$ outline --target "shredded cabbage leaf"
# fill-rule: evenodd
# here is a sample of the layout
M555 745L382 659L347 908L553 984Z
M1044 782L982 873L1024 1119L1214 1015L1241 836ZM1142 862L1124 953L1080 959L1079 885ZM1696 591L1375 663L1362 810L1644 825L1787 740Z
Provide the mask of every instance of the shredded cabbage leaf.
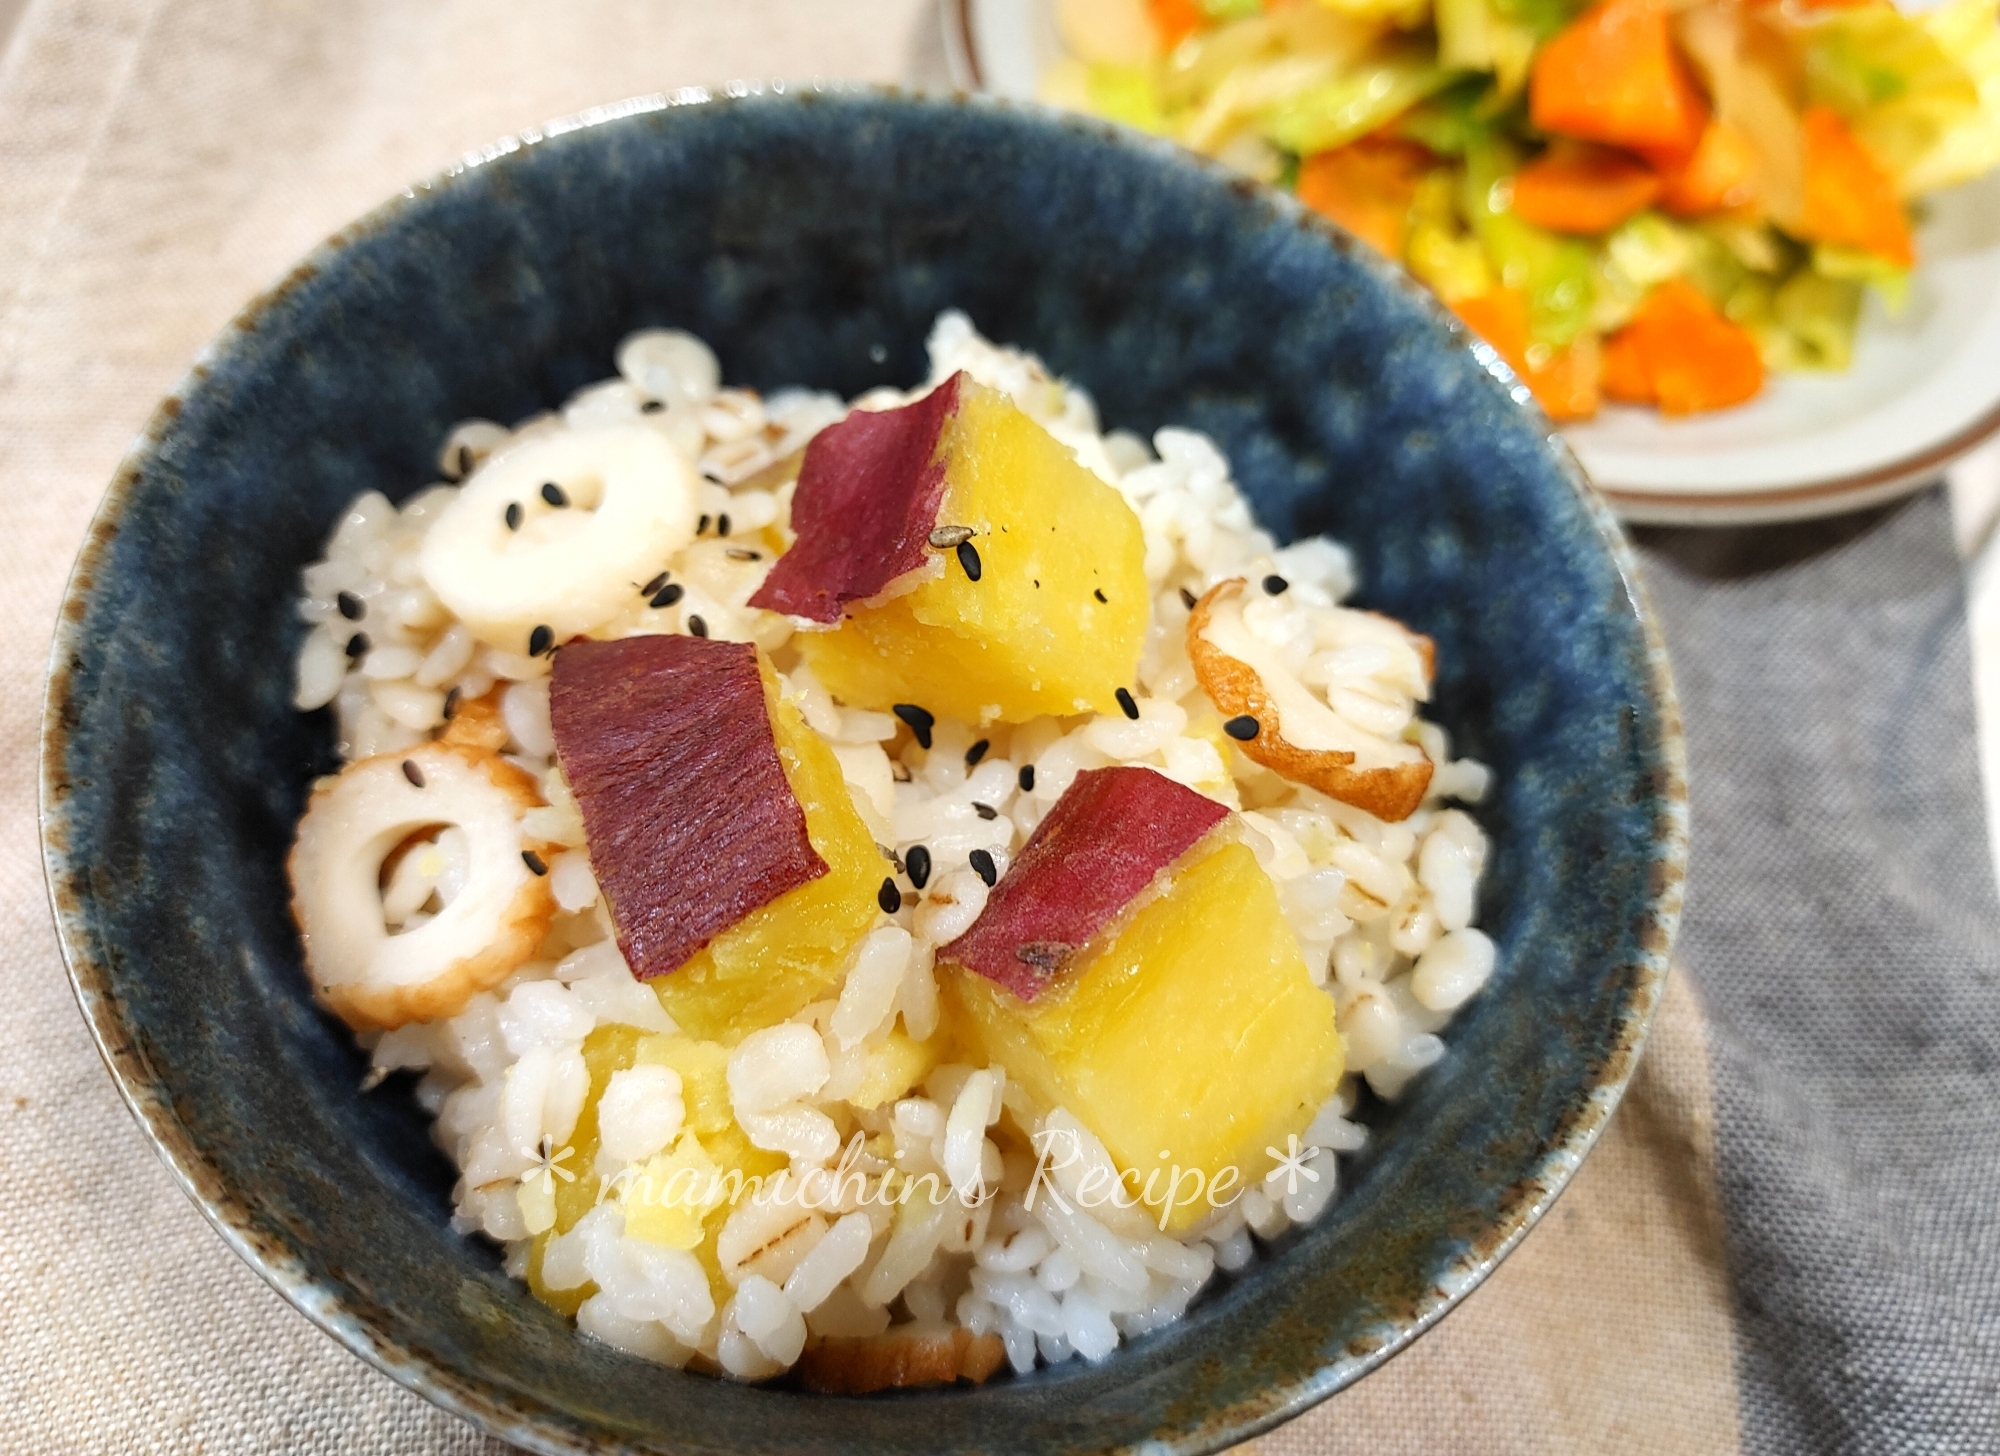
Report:
M1520 93L1526 84L1539 34L1528 24L1503 12L1492 0L1434 0L1434 22L1438 40L1438 64L1450 70L1492 73L1499 97L1510 98Z
M1961 117L1927 150L1907 165L1897 178L1906 197L1919 196L1967 181L2000 166L2000 0L1956 0L1924 17L1923 25L1944 52L1952 58L1972 81L1978 98L1974 112Z
M1401 49L1379 58L1375 63L1299 93L1266 112L1260 121L1261 132L1275 145L1305 155L1343 145L1395 119L1414 104L1441 90L1454 75L1413 49Z

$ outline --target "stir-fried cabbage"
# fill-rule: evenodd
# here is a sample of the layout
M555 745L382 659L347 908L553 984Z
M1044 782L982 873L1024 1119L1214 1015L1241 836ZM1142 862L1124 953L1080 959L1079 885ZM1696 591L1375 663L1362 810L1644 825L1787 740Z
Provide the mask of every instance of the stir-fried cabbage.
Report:
M1772 369L1846 368L1868 291L1900 308L1915 248L1908 211L1895 205L2000 166L2000 0L1953 0L1924 15L1906 15L1884 0L1830 6L1675 0L1509 0L1057 0L1057 21L1077 61L1050 72L1044 94L1182 141L1256 177L1295 189L1302 200L1401 262L1499 346L1559 419L1588 415L1599 396L1698 410L1734 403L1756 388L1755 357ZM1739 383L1678 406L1668 383L1712 370ZM1681 351L1655 371L1659 349Z

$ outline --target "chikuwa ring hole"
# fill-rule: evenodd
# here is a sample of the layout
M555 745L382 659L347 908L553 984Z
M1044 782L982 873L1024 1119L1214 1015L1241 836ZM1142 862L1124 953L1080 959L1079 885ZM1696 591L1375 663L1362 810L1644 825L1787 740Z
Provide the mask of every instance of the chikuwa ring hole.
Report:
M559 480L549 479L529 494L520 528L510 538L509 544L534 548L567 539L588 526L604 498L604 482L601 476L590 474Z
M440 914L464 888L470 865L469 846L464 830L456 825L441 823L418 828L398 843L383 860L378 875L384 927L392 935L414 931Z

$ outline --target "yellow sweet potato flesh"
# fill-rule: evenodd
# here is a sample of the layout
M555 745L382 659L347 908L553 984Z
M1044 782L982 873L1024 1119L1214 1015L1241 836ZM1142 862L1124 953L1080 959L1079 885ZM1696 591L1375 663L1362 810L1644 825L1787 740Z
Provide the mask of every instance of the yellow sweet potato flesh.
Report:
M1149 610L1139 522L1125 501L1004 395L967 381L959 408L939 441L947 476L938 525L970 528L981 576L973 582L953 551L940 551L929 576L911 590L874 605L853 604L836 630L799 634L800 651L822 683L849 704L877 710L914 702L937 714L979 722L1020 722L1039 715L1117 711L1116 689L1133 681Z
M1344 1059L1331 997L1314 985L1270 882L1247 847L1232 842L1183 869L1163 893L1137 910L1102 947L1067 972L1063 983L1029 1004L970 971L949 974L945 981L962 1037L1021 1084L1042 1108L1064 1107L1099 1138L1155 1220L1176 1233L1208 1214L1211 1204L1169 1192L1172 1167L1202 1172L1204 1190L1231 1167L1237 1192L1263 1178L1273 1162L1264 1150L1303 1130L1339 1082Z
M543 1283L541 1273L542 1253L551 1234L568 1232L598 1200L600 1185L594 1167L600 1144L597 1105L613 1073L634 1065L637 1049L647 1035L636 1028L619 1025L598 1026L586 1037L582 1049L590 1081L585 1101L567 1145L572 1154L557 1165L574 1176L567 1181L554 1174L555 1227L535 1237L528 1270L528 1284L538 1299L570 1317L597 1287L590 1283L568 1290L552 1290Z
M828 866L828 872L752 912L677 969L649 983L678 1027L697 1037L733 1044L749 1032L776 1024L838 988L847 957L878 916L877 894L887 866L855 807L837 761L825 743L807 727L796 708L779 698L770 668L765 664L766 697L775 740L788 782L804 811L810 843Z
M675 1035L646 1037L638 1047L634 1064L657 1064L672 1068L680 1076L686 1119L683 1133L675 1147L649 1164L645 1176L630 1182L623 1198L628 1235L692 1250L702 1265L719 1308L732 1292L716 1258L716 1236L732 1209L758 1186L751 1179L767 1177L786 1166L785 1156L755 1148L733 1118L726 1077L728 1049L719 1043ZM677 1204L671 1195L687 1191L699 1196L711 1191L710 1173L721 1179L715 1201L697 1196L692 1207L684 1197ZM670 1187L674 1168L687 1166L700 1176L678 1188Z
M567 1290L552 1290L542 1281L542 1256L550 1233L568 1233L601 1196L618 1198L624 1208L628 1235L692 1251L703 1266L719 1306L731 1293L715 1256L715 1236L736 1200L728 1176L733 1169L743 1180L771 1175L786 1165L785 1157L755 1148L733 1119L726 1078L729 1048L682 1034L648 1034L627 1026L601 1026L588 1036L582 1048L590 1075L589 1095L568 1144L575 1154L560 1165L576 1173L575 1182L556 1182L556 1228L536 1238L527 1273L531 1291L543 1302L570 1317L597 1288L592 1282ZM635 1177L605 1190L594 1170L599 1144L597 1105L614 1072L639 1065L664 1065L679 1074L686 1117L682 1136ZM711 1202L702 1196L711 1188L711 1173L720 1177L724 1197ZM684 1167L692 1171L675 1185L673 1174ZM694 1193L694 1200L667 1196L673 1194ZM648 1199L649 1188L661 1196Z

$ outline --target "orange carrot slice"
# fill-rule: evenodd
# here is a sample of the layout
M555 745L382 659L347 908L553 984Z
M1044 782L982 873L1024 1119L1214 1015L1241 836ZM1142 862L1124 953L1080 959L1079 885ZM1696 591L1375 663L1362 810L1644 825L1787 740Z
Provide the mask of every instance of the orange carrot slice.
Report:
M1907 269L1915 263L1915 252L1908 221L1894 182L1831 108L1815 105L1802 117L1805 159L1805 202L1799 230L1809 240L1860 249Z
M1603 147L1558 144L1516 173L1512 197L1513 211L1527 222L1551 231L1592 236L1609 231L1652 204L1663 188L1660 176L1637 158Z
M1191 34L1203 28L1207 18L1196 0L1146 0L1149 15L1158 34L1163 51L1171 51Z
M1642 330L1634 325L1629 325L1605 339L1603 348L1601 386L1604 396L1613 401L1638 405L1656 405L1658 399L1641 344Z
M1402 258L1409 212L1420 179L1434 160L1429 150L1406 140L1371 136L1307 158L1300 167L1296 193L1304 204L1346 228L1392 260Z
M1529 87L1532 122L1542 130L1619 146L1685 156L1697 146L1707 117L1707 104L1674 45L1666 0L1603 0L1552 38L1535 56Z
M1552 420L1559 423L1590 418L1598 409L1599 350L1596 335L1585 333L1560 350L1529 343L1529 301L1525 290L1504 287L1458 301L1452 307L1461 320L1497 351L1534 394Z
M1664 414L1683 415L1724 408L1747 401L1761 391L1763 363L1754 337L1727 318L1686 279L1672 279L1653 290L1632 320L1606 343L1603 378L1606 394L1628 403L1656 403Z
M1692 217L1739 208L1754 200L1760 159L1754 146L1741 130L1722 120L1711 120L1692 155L1677 167L1670 165L1662 168L1664 185L1660 200L1665 209L1679 216Z

